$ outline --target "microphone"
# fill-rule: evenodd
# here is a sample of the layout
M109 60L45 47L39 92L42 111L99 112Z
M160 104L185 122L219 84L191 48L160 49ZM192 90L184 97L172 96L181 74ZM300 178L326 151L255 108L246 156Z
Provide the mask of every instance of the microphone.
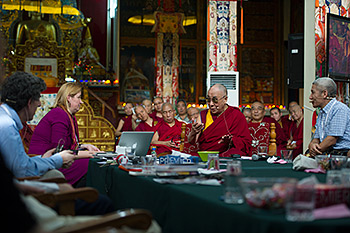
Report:
M256 154L253 154L252 157L253 162L254 161L258 161L260 157Z

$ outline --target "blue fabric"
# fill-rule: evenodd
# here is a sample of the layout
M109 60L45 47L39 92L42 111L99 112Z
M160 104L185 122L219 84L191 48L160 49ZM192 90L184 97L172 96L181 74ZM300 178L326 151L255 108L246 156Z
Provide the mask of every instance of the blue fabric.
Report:
M58 154L53 155L49 158L41 158L41 156L31 157L28 156L25 151L23 145L19 131L23 128L21 121L16 111L6 104L2 104L0 107L0 151L3 156L6 166L11 170L15 177L39 176L44 174L49 170L53 169L57 169L61 167L63 162L62 157Z
M333 136L338 137L336 144L332 148L337 150L344 149L350 149L350 109L344 104L340 102L333 98L324 108L320 110L317 120L316 125L316 129L315 133L314 138L319 138L321 143L327 136Z

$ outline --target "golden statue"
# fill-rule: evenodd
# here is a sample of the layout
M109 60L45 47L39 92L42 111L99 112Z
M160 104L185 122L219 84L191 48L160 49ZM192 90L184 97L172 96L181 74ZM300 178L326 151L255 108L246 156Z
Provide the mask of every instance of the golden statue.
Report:
M85 57L87 60L91 62L96 64L100 64L99 61L100 58L98 53L96 49L93 46L93 42L89 27L87 27L84 39L84 47L79 50L79 58Z
M55 26L51 23L43 20L41 20L41 13L35 12L30 12L31 16L30 15L31 19L23 21L18 24L16 38L16 44L25 44L26 39L27 40L34 40L35 37L40 36L47 36L49 40L54 41L56 41L56 30Z

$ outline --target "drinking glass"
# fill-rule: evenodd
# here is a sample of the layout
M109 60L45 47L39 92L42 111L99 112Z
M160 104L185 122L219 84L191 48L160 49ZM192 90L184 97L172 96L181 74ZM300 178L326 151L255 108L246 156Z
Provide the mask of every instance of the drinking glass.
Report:
M342 183L342 174L341 170L329 170L327 171L326 182L328 184L337 185L341 185Z
M241 161L236 161L232 160L234 161L229 161L228 160L226 169L227 168L225 177L224 188L224 199L225 203L232 204L241 204L244 202L244 198L243 198L240 186L239 187L238 179L242 172L241 163Z
M147 156L142 156L141 158L143 171L141 171L145 174L154 174L155 172L156 158L150 155L145 155Z
M208 156L207 169L210 170L208 169L220 170L219 159L219 154L215 153L210 153L212 154L208 154Z
M268 155L267 154L268 147L266 146L258 146L258 155L261 157Z
M282 159L286 161L288 163L292 163L293 161L293 150L281 150L281 155Z
M350 185L350 168L343 168L342 170L341 168L342 183L344 186L349 187Z
M313 185L298 185L300 186L296 186L294 193L287 202L286 207L286 219L289 221L313 221L314 219L313 213L315 206L315 189Z

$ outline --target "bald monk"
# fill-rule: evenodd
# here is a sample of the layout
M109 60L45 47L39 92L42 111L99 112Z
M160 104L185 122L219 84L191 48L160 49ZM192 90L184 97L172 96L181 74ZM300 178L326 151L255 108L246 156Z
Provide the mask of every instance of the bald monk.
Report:
M276 120L270 117L265 117L265 106L259 101L254 101L251 107L252 117L251 121L248 125L249 130L253 140L252 139L253 154L258 154L258 146L268 146L270 138L270 127L271 123L275 123L276 140L277 148L277 156L281 156L280 150L286 149L287 139L285 135L283 130Z
M157 146L157 152L158 154L166 152L171 152L171 150L178 150L180 141L181 131L182 122L179 121L174 118L175 116L175 111L173 107L170 103L164 103L161 108L162 116L163 116L163 120L158 127L152 139L152 144Z
M289 110L293 120L290 127L290 131L288 135L289 137L287 144L287 148L289 149L293 149L293 159L299 155L299 154L303 154L303 109L297 104L292 107Z
M152 101L148 99L144 99L142 102L142 106L143 106L147 113L147 114L151 114L152 112Z
M242 155L251 155L251 138L246 120L244 116L238 108L227 105L227 91L226 87L220 84L215 84L209 89L208 93L207 102L209 109L200 112L200 122L198 121L192 123L192 129L188 136L188 141L193 144L199 142L199 151L219 151L221 157L230 157L235 154Z
M141 121L137 127L136 127L135 131L156 131L158 126L159 126L158 121L153 120L153 118L151 118L144 107L140 105L138 105L137 107L136 105L135 111L136 115Z

